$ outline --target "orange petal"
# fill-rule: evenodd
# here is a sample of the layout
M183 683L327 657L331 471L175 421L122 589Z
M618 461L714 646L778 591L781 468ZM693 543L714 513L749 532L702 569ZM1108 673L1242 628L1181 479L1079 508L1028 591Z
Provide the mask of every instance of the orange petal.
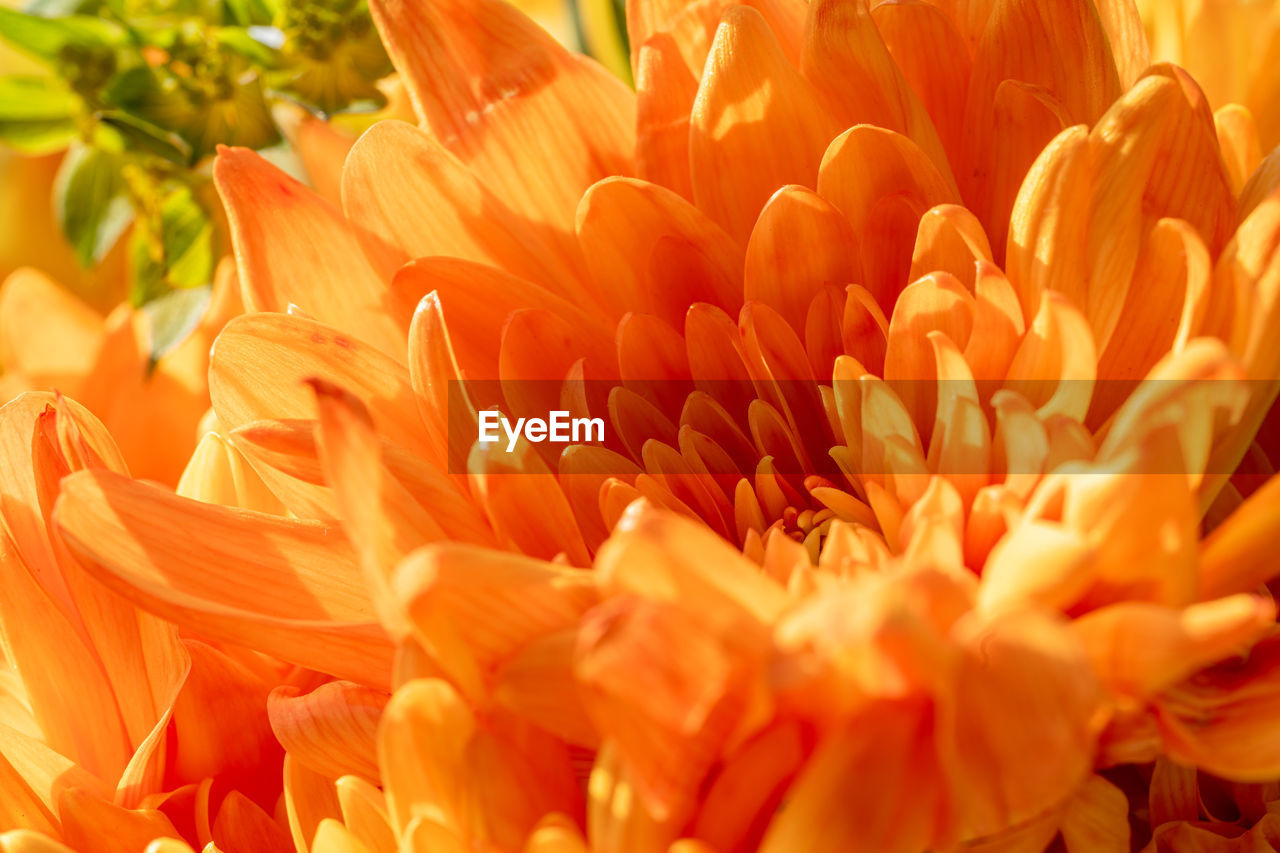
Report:
M522 13L498 0L427 2L420 0L376 0L370 8L389 54L406 84L415 109L423 123L523 219L552 231L553 240L569 236L578 200L589 185L608 175L630 173L635 141L635 96L622 82L595 63L569 53Z
M954 186L946 154L931 120L887 49L865 0L822 0L810 5L800 66L805 77L819 90L840 127L862 124L872 125L902 134L914 141L950 185Z
M1021 394L1038 407L1037 413L1042 419L1059 414L1081 423L1088 412L1095 382L1097 368L1095 344L1087 319L1064 297L1055 291L1044 291L1040 306L1009 367L1005 387Z
M1063 841L1068 851L1097 851L1101 853L1125 853L1130 850L1129 800L1123 791L1103 777L1096 774L1089 777L1075 792L1066 806L1061 829Z
M431 459L440 458L443 442L432 444L418 415L416 397L407 370L398 362L333 327L299 317L266 313L241 316L230 323L217 338L210 366L210 394L221 424L228 430L259 420L313 419L315 415L315 396L305 379L323 379L350 391L368 407L380 434Z
M1199 767L1213 774L1241 781L1262 781L1274 778L1280 763L1280 740L1276 736L1274 722L1280 697L1280 661L1275 636L1254 645L1245 661L1233 660L1198 674L1161 697L1157 710L1165 754L1177 762Z
M1274 477L1252 495L1206 538L1201 548L1199 567L1199 598L1206 600L1233 593L1250 591L1278 574L1272 554L1280 533L1280 477Z
M283 767L284 791L284 802L291 837L297 850L311 850L319 826L325 819L340 819L342 811L331 780L314 772L302 765L286 754Z
M599 297L610 308L615 319L628 311L656 314L674 327L682 327L689 305L702 301L732 311L741 303L742 250L729 235L692 204L665 188L632 179L611 178L594 185L583 197L578 211L577 234Z
M395 564L418 545L446 538L445 532L384 467L380 443L368 412L356 398L330 383L312 379L319 411L317 442L328 482L333 485L345 532L357 551L369 594L384 625L395 635L400 631L398 612L389 590L389 576ZM442 501L466 500L464 496L442 475L437 480Z
M992 261L991 248L979 222L967 209L956 205L940 205L931 209L921 218L908 277L910 281L915 281L931 272L940 271L948 272L964 283L970 292L975 291L977 271L981 261Z
M787 793L787 807L771 821L759 848L764 853L816 849L827 846L852 853L905 853L931 848L940 831L938 816L941 812L941 773L933 747L934 707L924 701L879 702L851 719L823 741Z
M475 443L468 464L473 493L488 517L500 542L506 542L516 551L549 560L562 552L571 565L585 566L590 560L581 532L563 491L553 474L532 449L532 445L522 438L514 452L509 453L497 443L486 445ZM539 507L538 513L529 513L528 507Z
M1016 198L1010 218L1004 268L1021 304L1024 320L1029 324L1041 304L1041 294L1047 290L1061 291L1083 306L1083 285L1087 280L1087 260L1080 248L1084 243L1089 220L1088 214L1093 178L1088 132L1082 127L1070 127L1061 132L1044 148L1026 174Z
M348 776L337 779L335 787L341 808L343 824L365 847L368 853L395 853L397 845L395 836L390 825L386 809L386 801L382 791L361 777Z
M761 15L747 6L729 6L721 20L690 120L689 158L694 202L739 241L745 242L763 206L778 188L793 183L814 186L823 152L840 128L825 111L809 83L790 65Z
M544 242L437 139L403 122L388 121L375 124L354 146L343 175L343 207L349 219L369 229L399 251L378 269L385 282L409 259L445 255L497 267L577 299L583 298L577 261L558 254L560 244Z
M683 62L675 42L669 34L662 33L654 36L638 47L636 72L637 112L636 173L643 180L666 187L687 200L693 201L693 190L689 167L689 136L690 116L698 89L697 80Z
M964 780L966 826L972 835L987 835L1031 818L1065 799L1086 778L1092 767L1093 750L1101 725L1102 693L1082 649L1064 624L1033 611L1021 611L987 622L975 616L958 623L953 634L963 649L956 678L963 687L956 699L955 721L956 777Z
M907 283L911 251L921 214L935 205L960 201L951 177L940 172L919 147L907 137L879 127L860 124L834 139L823 157L818 176L817 192L843 213L857 235L862 252L865 283L887 315L891 313L898 294ZM892 241L892 249L884 247L883 240Z
M591 611L579 634L574 669L588 714L601 734L615 744L646 808L659 820L690 815L696 803L697 789L730 738L750 720L756 679L761 677L766 656L767 634L744 613L720 610L630 596L613 598ZM677 657L664 653L664 648L681 648Z
M387 782L387 804L393 827L402 833L415 817L427 816L461 830L468 817L469 784L463 776L465 750L476 729L476 721L471 711L453 689L442 680L422 679L409 682L399 688L386 708L378 735L378 759Z
M0 287L0 360L6 372L20 373L31 386L42 390L56 388L71 396L78 397L85 379L91 371L103 340L103 321L93 310L39 271L27 268L14 271Z
M317 773L333 778L350 774L370 780L379 780L375 739L377 724L388 698L385 692L342 681L326 683L308 694L302 694L296 687L280 686L270 694L267 705L272 730L279 741L295 760Z
M1230 189L1239 198L1242 189L1262 161L1262 152L1253 116L1246 108L1237 104L1228 104L1214 112L1214 122L1218 141L1227 170Z
M385 309L387 284L366 261L357 226L350 225L337 208L254 153L244 149L223 148L215 161L214 178L227 212L246 306L251 310L284 312L293 304L311 316L344 329L377 349L399 358L404 349L407 327L393 319ZM310 258L310 264L298 264L298 258ZM315 276L314 269L325 269L325 275Z
M213 843L223 850L250 853L275 853L275 851L288 850L291 845L289 833L269 815L239 792L233 790L224 798L212 827Z
M806 316L811 302L828 285L843 286L861 281L862 274L856 236L847 221L832 205L810 190L797 186L786 186L774 193L762 210L747 244L744 276L743 297L748 302L761 302L777 310L799 335L804 333Z
M332 528L189 501L152 486L104 472L86 471L67 478L54 517L63 538L94 575L124 597L210 637L264 651L292 662L360 682L384 683L389 676L389 646L380 626L372 622L372 608L348 547ZM191 532L175 549L174 528Z
M177 838L179 834L167 817L161 812L152 810L130 810L119 807L79 789L72 788L63 792L59 801L59 813L62 820L62 836L73 849L100 851L104 853L132 853L145 848L153 839L161 837Z
M1275 618L1274 602L1244 593L1193 605L1181 610L1139 602L1122 602L1088 613L1073 621L1072 627L1082 641L1100 679L1114 692L1145 700L1209 665L1238 654L1269 633Z
M633 507L597 557L595 568L601 586L610 594L630 593L687 602L697 601L699 607L744 610L766 624L773 622L784 608L785 595L781 587L763 575L731 546L699 524L641 505Z
M344 164L356 138L351 132L340 128L331 121L307 115L293 132L291 141L298 153L311 185L321 197L337 207L342 207L341 189Z
M966 198L991 181L994 173L1007 170L1016 180L1030 164L1030 160L1004 163L997 160L999 93L1006 80L1018 81L1017 86L1041 87L1047 97L1061 104L1062 126L1095 122L1121 93L1117 70L1098 12L1090 0L1068 0L1043 9L1022 2L997 2L975 53L964 124L966 130L964 156L966 166L958 171ZM992 218L993 208L977 209L987 231L999 240L1004 224ZM1021 148L1022 154L1034 156L1035 144ZM1042 124L1031 132L1041 134L1048 128Z
M575 625L582 614L598 599L591 574L518 555L452 543L443 543L417 551L398 566L395 579L396 596L425 649L441 656L441 666L450 670L454 651L469 655L483 677L534 641Z

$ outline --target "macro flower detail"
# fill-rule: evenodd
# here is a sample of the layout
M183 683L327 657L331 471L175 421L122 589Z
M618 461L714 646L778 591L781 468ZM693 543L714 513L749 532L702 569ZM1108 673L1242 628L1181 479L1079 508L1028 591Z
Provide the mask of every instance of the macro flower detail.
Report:
M1147 33L1168 25L1124 2L868 3L863 0L634 2L626 10L635 91L498 0L374 0L369 9L417 121L379 120L354 140L317 119L299 129L314 189L247 148L221 147L211 169L234 250L219 284L240 294L206 319L209 411L175 490L131 473L105 426L70 396L24 393L1 410L5 681L0 850L615 851L1229 850L1277 845L1280 685L1272 582L1280 519L1273 409L1280 381L1280 196L1266 102L1222 103L1179 65L1152 62ZM598 441L481 440L488 414L529 422L559 414L603 422ZM37 379L93 394L94 360L70 350ZM72 690L104 715L85 719L59 701Z

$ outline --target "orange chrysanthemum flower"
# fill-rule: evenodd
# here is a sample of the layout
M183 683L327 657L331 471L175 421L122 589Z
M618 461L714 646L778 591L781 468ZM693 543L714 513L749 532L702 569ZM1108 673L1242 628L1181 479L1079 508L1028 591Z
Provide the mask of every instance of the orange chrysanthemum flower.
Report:
M1224 156L1221 128L1193 77L1172 64L1152 66L1133 5L1067 0L867 5L863 0L635 2L628 9L636 93L496 0L374 0L373 11L421 122L379 122L347 153L339 207L252 153L222 150L213 172L231 225L245 314L219 333L209 362L214 423L174 492L131 478L110 461L108 438L70 402L23 397L4 410L23 489L3 506L12 572L31 592L14 613L0 614L6 637L54 609L104 668L103 694L181 749L225 750L224 759L135 779L145 748L128 729L96 757L81 741L57 741L43 721L32 740L109 780L126 760L114 807L101 789L44 804L46 820L33 828L84 847L81 814L142 834L181 835L155 849L273 849L286 826L298 851L1224 850L1247 828L1219 818L1210 778L1254 784L1280 778L1276 609L1267 587L1280 537L1280 485L1261 431L1280 387L1280 186L1258 155L1238 146ZM138 705L127 690L169 681L114 679L130 618L234 683L240 712L168 727L155 689ZM517 418L563 410L604 424L604 439L568 446L477 441L490 411ZM271 765L260 734L265 719L286 753L275 821L270 789L246 790L246 773ZM77 674L29 676L40 664L10 659L24 685L76 684ZM14 785L45 797L43 777L17 770ZM1248 844L1275 832L1257 807ZM35 631L38 653L62 646Z

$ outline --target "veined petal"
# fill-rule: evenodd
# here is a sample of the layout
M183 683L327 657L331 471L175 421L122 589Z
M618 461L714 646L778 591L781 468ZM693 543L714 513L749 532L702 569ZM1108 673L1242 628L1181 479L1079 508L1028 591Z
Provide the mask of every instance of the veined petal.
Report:
M865 0L823 0L810 4L800 67L804 75L822 94L838 125L844 127L859 124L872 125L905 135L915 143L950 186L954 186L946 153L931 120L887 49Z
M313 419L316 411L314 394L306 379L323 379L346 389L367 405L380 432L395 442L421 453L429 459L442 458L442 443L432 444L417 413L417 403L408 372L399 362L334 327L296 316L262 313L242 316L228 324L216 341L210 365L210 395L222 426L230 430L251 422L269 419Z
M1011 169L1015 175L1027 168L1025 163L1000 164L992 160L998 92L1006 80L1041 87L1063 107L1063 124L1094 123L1121 93L1118 75L1107 37L1094 4L1088 0L1068 0L1045 6L1019 0L998 0L975 52L965 118L965 167L958 171L966 198L990 178L997 169ZM989 232L998 236L1002 229L978 211Z
M296 687L278 686L270 695L267 705L272 731L294 759L317 773L333 778L350 774L375 781L380 778L376 761L376 733L379 719L388 700L387 693L349 682L333 681L303 695Z
M856 235L846 219L829 203L812 191L798 186L786 186L774 193L762 210L747 244L742 298L749 302L757 301L768 305L782 315L799 335L805 331L806 314L813 299L828 285L843 286L859 282L863 277Z
M940 5L926 2L881 3L872 8L871 15L895 63L930 117L953 169L959 167L965 106L971 68L969 48L953 20Z
M814 186L823 152L840 127L827 113L809 83L788 63L763 17L748 6L729 6L721 20L690 120L689 156L694 202L740 241L745 242L764 204L778 188L791 183Z
M742 247L699 209L668 189L641 181L618 177L601 181L586 192L578 209L577 232L599 299L610 308L613 319L629 311L655 314L677 328L683 326L689 305L702 302L733 312L741 304Z
M105 472L85 471L67 478L53 518L62 536L93 575L123 596L207 636L265 651L298 664L362 682L383 683L389 678L390 648L381 627L373 621L372 607L348 547L333 528L184 500L155 487ZM174 529L187 530L189 535L175 541Z
M397 269L410 259L445 255L500 268L576 299L581 297L580 258L558 254L563 248L560 243L549 243L518 217L436 138L401 121L378 122L356 142L343 174L343 207L348 219L370 229L399 252L378 270L383 280L388 282Z
M337 208L254 153L244 149L224 148L215 161L214 177L228 215L245 303L250 310L284 312L292 305L323 322L338 325L387 354L400 358L407 336L407 316L398 322L386 311L387 283L366 260L357 225L349 224ZM299 265L298 258L309 258L312 263Z
M547 231L550 239L570 241L575 208L586 187L608 175L630 173L635 141L635 97L625 84L593 61L569 53L518 10L497 0L429 2L422 0L374 0L370 8L391 57L405 81L419 119L524 220Z
M1041 294L1046 290L1057 290L1079 299L1087 275L1086 259L1080 249L1085 240L1093 175L1088 132L1083 127L1075 126L1062 131L1043 150L1032 165L1021 185L1010 217L1004 268L1022 306L1024 320L1029 324L1041 304Z
M693 190L689 168L689 132L690 116L698 89L698 80L684 63L672 35L659 32L639 46L635 73L637 96L636 174L640 179L666 187L688 200L693 201ZM647 4L633 3L633 7Z
M891 314L899 292L905 285L920 216L935 205L960 201L950 174L943 175L912 140L893 131L869 125L857 125L836 138L827 149L819 170L817 192L843 213L857 235L862 253L864 282L886 314Z

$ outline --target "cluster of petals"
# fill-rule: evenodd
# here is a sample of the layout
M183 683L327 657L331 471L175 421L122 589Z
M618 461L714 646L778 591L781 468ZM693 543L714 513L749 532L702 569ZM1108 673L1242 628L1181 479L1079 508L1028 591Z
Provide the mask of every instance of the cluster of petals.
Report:
M1137 7L1121 0L867 2L863 0L639 0L627 6L636 91L560 45L501 0L372 0L372 10L418 122L381 121L354 141L319 125L307 155L313 190L246 149L221 150L213 169L235 246L191 355L212 405L181 478L141 472L96 413L72 398L102 390L100 353L40 375L65 393L25 393L0 410L0 631L0 826L0 851L526 851L1036 851L1057 843L1072 851L1280 849L1280 643L1271 591L1280 533L1274 404L1280 384L1280 163L1268 101L1214 105L1182 67L1152 62ZM604 442L570 447L464 441L486 409L527 416L559 409L606 420ZM10 279L1 294L45 293L45 282Z

